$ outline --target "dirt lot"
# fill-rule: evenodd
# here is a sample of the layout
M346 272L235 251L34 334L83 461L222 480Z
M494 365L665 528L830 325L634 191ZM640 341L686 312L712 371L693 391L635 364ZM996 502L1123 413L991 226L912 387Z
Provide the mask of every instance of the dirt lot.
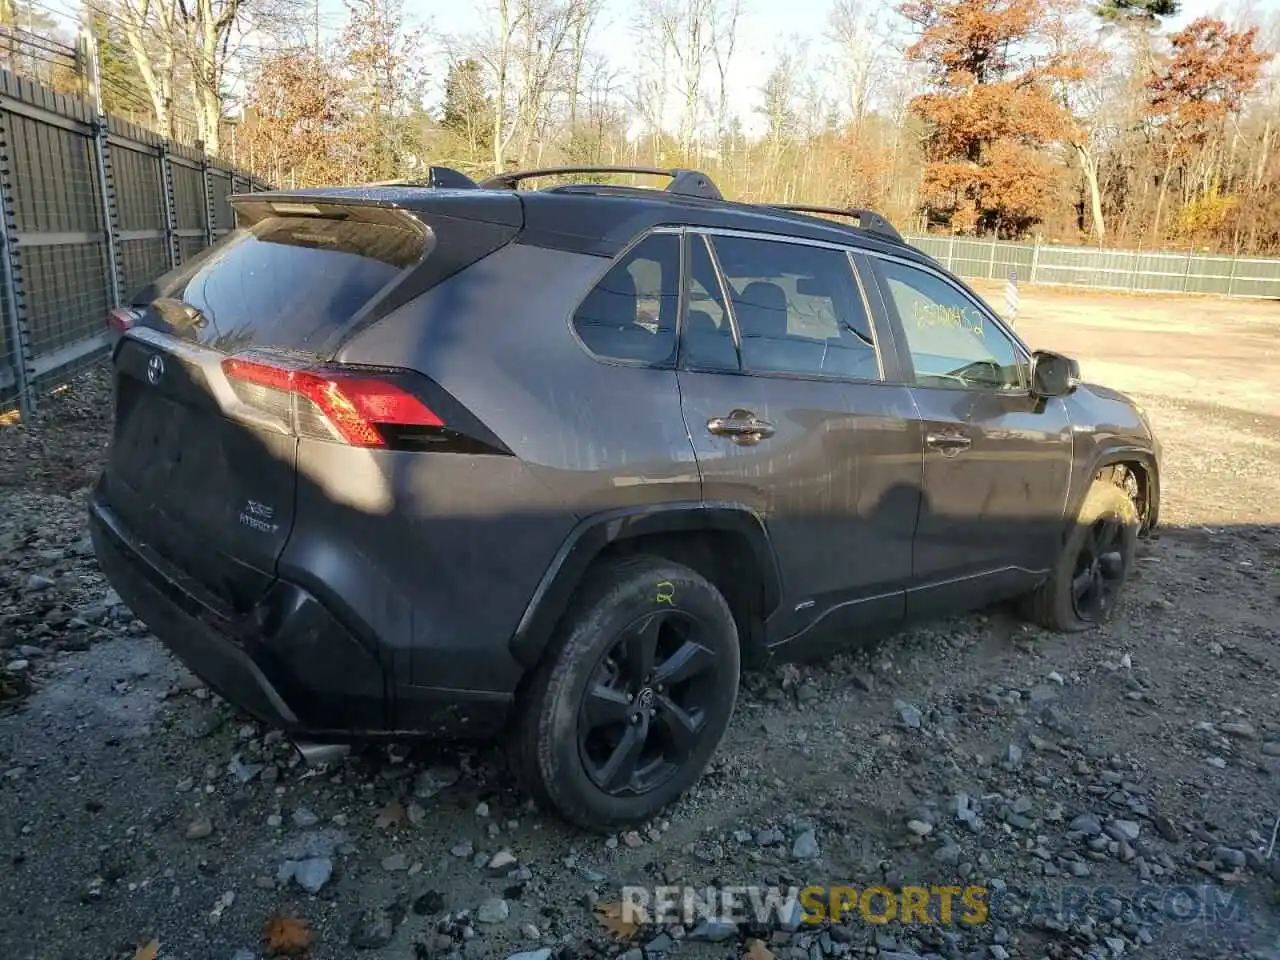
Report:
M0 649L8 708L0 708L0 958L250 959L265 953L264 924L282 912L307 924L311 958L420 958L646 956L740 957L754 936L753 958L850 956L891 958L1280 958L1280 851L1273 851L1280 796L1280 305L1076 294L1025 288L1019 327L1032 342L1078 355L1086 376L1131 392L1145 405L1165 445L1163 531L1142 550L1136 581L1116 622L1093 634L1068 638L1030 629L999 609L914 630L867 652L749 674L729 738L700 786L651 828L610 840L576 834L528 807L490 750L360 754L321 772L297 765L287 745L233 713L179 668L107 590L86 544L82 500L108 437L109 390L100 372L72 385L33 426L0 431ZM631 944L613 940L589 907L627 884L979 884L987 888L991 915L980 925L847 922L830 928L643 929ZM297 930L276 929L279 948Z

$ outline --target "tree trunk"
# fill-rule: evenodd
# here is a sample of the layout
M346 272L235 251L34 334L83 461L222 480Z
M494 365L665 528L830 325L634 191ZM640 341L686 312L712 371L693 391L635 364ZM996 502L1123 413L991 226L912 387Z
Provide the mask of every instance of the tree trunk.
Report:
M149 0L140 0L136 3L126 3L121 6L125 12L120 18L125 38L151 102L158 132L171 140L174 135L172 112L172 93L174 54L171 16L165 16L165 9L162 5L157 8L156 18L159 22L153 27L151 20L151 6ZM154 54L153 29L161 38L159 58Z
M494 166L494 173L502 173L504 169L504 157L509 137L504 136L505 120L505 108L507 92L507 78L511 32L510 15L508 0L498 0L499 31L498 36L499 49L496 53L492 139Z
M1098 179L1098 166L1097 159L1086 144L1073 144L1088 188L1092 219L1099 246L1104 246L1106 234L1100 189Z
M1273 118L1269 116L1265 123L1258 160L1254 176L1255 190L1260 189L1264 183L1268 161L1270 156L1270 144L1272 136L1272 130Z
M1161 178L1155 211L1152 223L1152 235L1158 243L1160 237L1160 223L1170 174L1173 162L1173 156L1171 151L1166 160Z

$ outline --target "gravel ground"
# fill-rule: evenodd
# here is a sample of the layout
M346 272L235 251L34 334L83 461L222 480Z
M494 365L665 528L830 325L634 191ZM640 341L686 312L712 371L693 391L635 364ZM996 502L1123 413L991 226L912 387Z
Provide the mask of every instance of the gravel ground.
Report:
M325 958L650 957L915 958L1280 958L1280 851L1269 854L1280 809L1280 616L1280 411L1266 409L1280 376L1269 359L1234 377L1233 396L1245 395L1252 368L1261 401L1250 408L1189 401L1159 344L1190 333L1142 333L1143 356L1104 347L1112 384L1136 390L1166 444L1164 530L1142 548L1135 581L1115 623L1086 636L1064 637L1029 628L999 608L900 634L867 651L749 673L733 726L711 769L690 795L646 828L611 839L579 834L529 807L492 750L366 751L324 768L305 768L277 736L241 718L174 662L120 603L96 569L83 522L83 500L109 435L109 386L101 370L72 383L33 425L0 430L0 957L250 960L273 953ZM660 885L979 884L987 888L992 914L980 925L850 921L823 929L785 923L639 929L628 942L613 935L600 918L623 884ZM1055 319L1060 298L1024 293L1025 329L1033 343L1071 340L1086 363L1103 334Z

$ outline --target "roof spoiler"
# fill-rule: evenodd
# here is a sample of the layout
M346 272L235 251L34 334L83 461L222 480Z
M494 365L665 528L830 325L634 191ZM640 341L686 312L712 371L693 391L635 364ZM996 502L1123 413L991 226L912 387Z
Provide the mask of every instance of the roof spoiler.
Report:
M895 227L882 215L872 210L861 208L840 208L810 205L780 204L769 204L765 206L790 212L819 214L852 218L857 220L859 228L869 232L892 240L899 243L905 242Z
M721 192L707 175L699 171L682 168L663 168L636 166L572 166L536 169L498 174L483 181L478 185L484 189L513 190L523 180L553 176L614 173L665 176L672 179L664 190L672 194L716 200L723 200Z

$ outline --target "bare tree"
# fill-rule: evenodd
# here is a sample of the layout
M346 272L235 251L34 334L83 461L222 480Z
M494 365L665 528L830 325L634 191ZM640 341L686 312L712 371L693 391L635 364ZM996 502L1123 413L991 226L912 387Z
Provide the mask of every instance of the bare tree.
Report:
M571 135L577 125L580 99L583 92L583 73L588 51L589 41L603 7L603 0L573 0L570 7L570 29L571 59L570 76L568 82L569 107L568 112L569 128Z
M508 97L516 35L524 16L524 4L519 0L495 0L493 11L493 25L480 54L490 73L494 91L491 141L493 152L494 172L502 172L505 168L506 152L516 128L509 118Z
M191 81L198 135L208 153L215 154L219 151L219 128L222 117L223 96L222 91L223 76L231 53L230 40L241 9L241 0L177 0L177 19L184 46L184 53L191 67Z
M550 100L554 92L553 82L558 70L562 67L570 31L578 15L577 0L521 0L525 10L521 20L522 40L518 69L521 82L519 96L519 119L522 130L520 161L522 165L529 155L532 143L546 123Z
M1136 123L1141 119L1132 110L1127 118L1125 103L1137 103L1137 96L1125 97L1125 67L1138 58L1128 59L1125 47L1108 41L1107 30L1100 29L1093 13L1071 3L1050 3L1047 8L1045 32L1049 46L1057 59L1074 61L1074 66L1052 78L1059 99L1074 120L1065 130L1065 140L1079 166L1087 197L1094 237L1101 247L1107 235L1100 172L1110 146L1125 122Z
M520 135L519 161L527 156L534 139L545 123L548 108L555 89L554 80L564 65L571 29L585 17L580 5L589 0L493 0L486 12L489 26L485 32L471 41L476 57L485 67L492 93L492 147L494 172L504 171L512 142ZM584 56L589 26L584 24L582 38Z
M723 8L715 12L712 22L712 48L717 74L717 88L716 137L718 146L722 148L730 123L728 97L729 90L728 77L737 45L739 23L743 12L743 0L728 0Z
M713 25L716 13L716 0L650 0L641 13L643 26L657 35L663 46L664 55L669 53L675 63L676 83L682 106L679 122L679 142L685 157L693 157L700 124L703 82L708 58L714 53L716 34Z
M118 10L109 12L117 17L152 106L158 130L169 139L174 136L173 105L176 59L176 28L177 8L172 0L120 0Z
M861 129L872 102L873 84L890 50L887 35L887 13L881 4L861 0L835 0L828 16L828 35L836 49L838 70L842 80L850 119L855 131Z
M788 179L784 189L778 189L784 181L783 158L789 145L795 141L804 127L801 113L806 49L801 41L793 38L780 46L775 56L774 64L760 89L761 99L759 111L766 123L766 140L768 155L768 170L764 192L766 199L776 193L781 193L783 200L789 202L793 199L794 181Z

